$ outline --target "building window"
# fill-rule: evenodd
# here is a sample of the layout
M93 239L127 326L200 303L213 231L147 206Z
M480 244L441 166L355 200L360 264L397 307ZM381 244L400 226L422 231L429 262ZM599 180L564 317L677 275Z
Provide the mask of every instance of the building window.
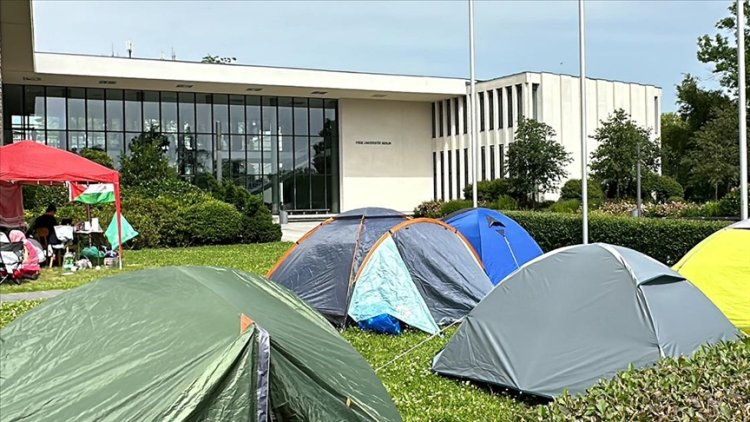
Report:
M460 150L456 150L455 153L456 165L456 169L455 173L456 177L457 196L459 196L460 197L462 189L460 178L461 178L461 159Z
M490 180L494 180L495 178L495 160L494 149L495 151L494 145L490 145L489 147L489 151L490 157L489 156L490 162Z
M436 138L436 107L436 103L432 103L431 111L432 119L432 139Z
M462 119L463 123L463 133L466 134L468 133L469 122L468 121L468 106L467 99L465 96L460 98L463 106L463 117Z
M433 173L433 199L436 200L438 199L438 181L437 176L438 178L437 165L437 153L433 151L432 155Z
M504 145L499 145L499 168L500 178L505 178L505 158Z
M516 84L516 90L517 104L518 112L517 110L518 118L520 119L524 117L523 104L524 106L523 97L523 86L522 84L518 84L517 86Z
M451 149L447 153L447 165L448 171L447 175L448 191L448 199L453 199L453 173L452 158L453 154Z
M84 148L98 148L107 152L117 166L131 141L152 127L170 140L165 153L170 163L185 180L192 181L200 173L215 174L217 164L222 165L222 176L263 197L265 203L275 211L282 209L313 209L339 212L339 146L337 124L337 101L333 100L176 92L168 92L90 88L3 85L3 116L8 140L34 139L51 146L76 152ZM215 121L221 122L222 141L220 150L215 149Z
M486 150L485 146L482 146L480 150L481 152L480 160L481 164L481 175L480 179L482 180L486 180L486 157L485 150Z
M446 166L444 154L444 151L440 151L440 161L441 165L440 180L440 188L441 196L443 200L446 200L445 179L445 170Z
M464 148L463 152L464 170L464 179L466 184L468 185L468 184L473 182L474 181L469 178L469 165L468 148Z
M495 129L494 106L494 100L493 102L494 94L493 96L494 90L489 90L491 91L487 91L488 100L489 116L489 130L493 130Z
M532 111L534 120L539 120L540 110L539 111L540 100L539 95L540 97L540 91L538 82L537 83L532 84Z
M498 128L501 129L505 127L504 122L505 117L504 113L503 96L503 89L501 88L496 91L497 96L498 112Z
M458 106L458 98L454 98L450 100L453 101L453 121L455 126L453 126L453 133L454 135L458 135L461 133L459 128L461 119L461 114L459 113Z
M514 97L513 94L513 88L514 87L510 86L506 88L507 112L508 127L511 128L514 126L513 99Z
M443 105L443 101L439 101L441 102L438 102L438 133L439 137L444 137L444 115L443 111L444 107Z
M481 131L485 131L485 103L484 101L485 97L484 92L480 92L478 96L479 108L479 116L480 124L479 122L480 130Z

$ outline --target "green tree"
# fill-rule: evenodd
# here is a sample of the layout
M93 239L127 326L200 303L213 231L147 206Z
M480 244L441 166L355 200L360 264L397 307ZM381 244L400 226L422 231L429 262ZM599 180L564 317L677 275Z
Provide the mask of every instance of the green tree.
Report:
M637 125L623 109L617 109L606 121L602 121L593 138L597 140L598 148L592 153L590 166L593 177L602 182L608 197L620 198L634 191L636 180L636 172L637 152L640 147L642 172L657 171L659 163L659 148L658 143L650 139L650 130Z
M567 176L566 165L572 161L571 156L560 143L555 140L556 133L549 125L532 119L522 119L516 129L514 139L508 150L508 169L513 181L514 190L521 192L535 202L539 195L555 190L562 179Z
M121 158L121 183L126 186L144 186L153 182L177 178L177 174L174 168L170 166L166 154L166 150L169 145L169 138L158 131L158 126L151 126L148 131L142 133L131 140L127 154Z
M725 193L738 184L739 178L739 167L738 118L735 107L722 107L716 112L716 116L694 135L695 147L689 151L683 162L691 169L691 177L690 182L692 186L708 185L712 190L714 199L718 199L721 193Z
M97 163L105 167L109 168L114 169L114 163L111 157L103 150L99 148L85 148L80 151L80 155L84 158Z
M698 49L697 57L700 62L713 65L713 73L719 76L722 87L736 92L738 79L737 74L738 70L736 41L737 11L736 2L731 2L729 9L731 15L718 21L715 26L718 32L712 36L706 34L698 39ZM745 46L750 45L750 39L748 31L748 23L750 23L750 5L746 0L743 4L745 15L744 30ZM746 62L750 61L749 49L745 49ZM746 78L750 72L746 72Z
M236 61L236 57L226 57L216 56L209 54L208 54L201 59L202 64L203 63L222 64L230 64Z

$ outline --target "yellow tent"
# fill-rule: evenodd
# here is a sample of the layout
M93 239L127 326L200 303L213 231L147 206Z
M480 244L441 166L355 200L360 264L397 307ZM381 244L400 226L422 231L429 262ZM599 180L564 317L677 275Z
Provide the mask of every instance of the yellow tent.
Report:
M750 335L750 218L719 231L706 238L685 255L673 268L699 288L726 316L733 324Z

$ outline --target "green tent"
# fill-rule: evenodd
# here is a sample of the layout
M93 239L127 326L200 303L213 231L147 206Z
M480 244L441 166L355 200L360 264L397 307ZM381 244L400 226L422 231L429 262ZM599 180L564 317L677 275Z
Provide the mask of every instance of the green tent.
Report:
M32 420L76 421L179 421L358 420L397 421L401 419L385 389L368 364L321 316L286 290L258 276L226 269L190 267L173 267L126 273L94 282L57 297L28 312L0 331L0 413L3 421Z

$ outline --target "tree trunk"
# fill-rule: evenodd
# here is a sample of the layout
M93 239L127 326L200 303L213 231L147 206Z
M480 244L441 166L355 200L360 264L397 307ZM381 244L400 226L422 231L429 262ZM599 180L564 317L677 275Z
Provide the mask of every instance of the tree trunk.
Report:
M717 201L718 199L718 185L720 184L716 183L715 184L715 191L714 200Z

